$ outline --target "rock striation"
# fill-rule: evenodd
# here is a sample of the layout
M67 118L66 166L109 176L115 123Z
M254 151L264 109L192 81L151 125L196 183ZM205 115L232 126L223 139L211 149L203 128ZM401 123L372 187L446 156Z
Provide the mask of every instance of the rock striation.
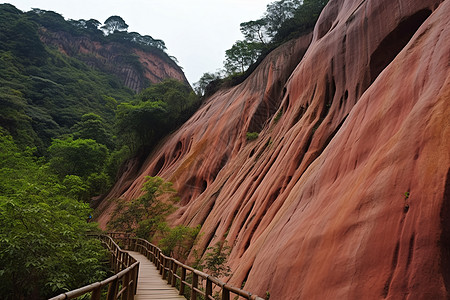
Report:
M450 295L450 21L450 1L426 0L333 0L325 7L312 34L292 41L273 51L246 81L236 87L220 90L209 98L190 120L155 149L141 165L130 166L108 197L130 199L140 196L145 175L161 176L173 182L181 197L180 208L169 218L173 224L202 225L202 235L197 247L201 253L223 238L232 248L229 260L233 273L226 281L262 296L269 292L271 299L448 299ZM105 201L99 207L99 223L105 227L115 202ZM260 132L253 142L246 139L246 132Z
M125 44L118 42L102 42L92 39L87 36L78 35L76 36L64 31L53 31L42 27L40 31L40 37L43 42L57 48L61 52L67 55L76 57L90 66L115 75L120 79L123 84L138 93L152 83L158 83L168 78L174 78L189 85L189 84L181 68L165 53L161 50L157 49L152 49L149 47L145 50L138 47L130 48L130 44Z

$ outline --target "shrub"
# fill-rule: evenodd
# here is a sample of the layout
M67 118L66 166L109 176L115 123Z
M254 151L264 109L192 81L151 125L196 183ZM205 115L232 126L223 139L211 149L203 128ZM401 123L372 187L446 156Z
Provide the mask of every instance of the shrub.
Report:
M255 132L247 132L246 135L246 137L248 141L252 141L257 139L259 135L259 133Z

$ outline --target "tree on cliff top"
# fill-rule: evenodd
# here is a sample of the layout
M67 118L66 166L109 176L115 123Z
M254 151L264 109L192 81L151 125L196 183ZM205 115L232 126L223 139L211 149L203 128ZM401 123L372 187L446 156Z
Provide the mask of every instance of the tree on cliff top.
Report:
M105 21L103 26L101 27L104 31L106 35L112 34L117 31L126 31L129 27L125 22L120 16L111 16Z

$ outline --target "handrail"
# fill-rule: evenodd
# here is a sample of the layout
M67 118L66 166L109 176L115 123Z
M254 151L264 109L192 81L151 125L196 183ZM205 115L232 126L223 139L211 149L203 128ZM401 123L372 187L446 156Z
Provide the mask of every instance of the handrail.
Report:
M160 248L141 238L131 238L123 234L112 233L116 238L123 240L127 247L142 254L155 264L163 279L168 281L166 282L179 290L179 295L184 295L186 285L191 289L190 300L197 300L197 295L203 295L206 299L215 300L213 293L214 290L220 290L222 300L229 300L231 293L249 300L265 300L255 295L253 295L249 292L229 285L223 282L219 279L186 265L171 257L163 254ZM187 281L189 274L192 278L192 282ZM180 272L177 273L178 267Z
M101 295L101 291L103 287L108 286L107 300L119 299L124 300L133 300L136 292L139 267L139 263L125 251L122 250L114 241L110 236L102 235L97 236L111 253L111 264L113 269L116 274L100 282L97 282L59 295L48 300L55 300L72 299L86 294L92 291L90 300L99 300Z

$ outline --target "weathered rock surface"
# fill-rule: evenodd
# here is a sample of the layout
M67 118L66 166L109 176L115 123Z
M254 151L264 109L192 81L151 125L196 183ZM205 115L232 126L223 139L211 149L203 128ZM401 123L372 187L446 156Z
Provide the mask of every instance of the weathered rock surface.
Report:
M55 46L63 53L70 56L74 56L91 66L115 75L128 87L138 93L152 83L158 83L168 78L173 78L185 83L189 84L181 68L174 62L170 59L168 55L157 49L150 51L152 49L144 50L138 48L130 49L130 45L126 45L116 42L101 43L86 36L75 36L65 32L56 32L41 28L40 35L42 41L49 45Z
M145 175L158 175L174 182L182 198L180 207L170 220L173 224L202 225L203 235L197 247L202 251L224 237L233 248L229 259L233 274L227 281L262 296L268 291L273 299L447 299L450 295L450 75L450 1L423 0L377 1L336 0L330 2L322 13L312 36L300 38L275 50L245 82L233 88L219 91L208 100L191 119L157 148L141 166L126 174L108 197L137 198ZM105 227L114 203L105 200L100 207L99 223ZM247 142L245 134L250 131L259 131L258 140Z

